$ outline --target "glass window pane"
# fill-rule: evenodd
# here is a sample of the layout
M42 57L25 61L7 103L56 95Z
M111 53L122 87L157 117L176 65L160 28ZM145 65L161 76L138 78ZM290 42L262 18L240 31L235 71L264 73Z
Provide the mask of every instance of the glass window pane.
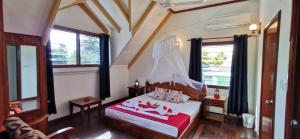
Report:
M228 86L230 85L231 67L232 55L233 51L233 45L218 45L214 46L202 47L202 62L203 82L204 80L207 85Z
M84 35L80 34L80 60L81 64L100 64L100 41L98 37Z
M57 30L53 29L50 34L51 45L52 63L54 65L75 65L76 63L76 33Z

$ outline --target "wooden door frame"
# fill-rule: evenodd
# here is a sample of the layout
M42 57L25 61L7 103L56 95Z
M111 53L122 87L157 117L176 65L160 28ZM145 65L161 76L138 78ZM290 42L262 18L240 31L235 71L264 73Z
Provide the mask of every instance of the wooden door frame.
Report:
M4 32L3 13L3 0L0 0L0 103L0 131L3 131L4 129L2 125L3 120L7 117L8 117L8 93L7 95L8 89L7 76L8 76L7 72L6 63L6 48L4 42Z
M278 34L277 46L278 44L277 50L277 54L278 53L279 43L280 32L281 22L281 10L280 10L265 28L264 30L263 45L263 50L262 65L264 65L265 46L266 40L266 32L271 26L274 23L278 21L277 36ZM261 136L262 126L261 121L262 123L262 108L263 100L262 96L263 90L263 86L261 86L261 90L260 107L259 125L259 136ZM273 102L274 108L273 112L272 131L272 138L274 138L274 127L275 111L276 93L275 91ZM261 85L263 82L264 66L263 68L262 66L262 72L261 81ZM274 79L277 80L277 68L276 69L276 74L274 75ZM278 54L277 55L276 64L276 68L278 64ZM275 89L276 87L276 82L275 84Z
M293 0L292 7L292 18L291 23L290 42L289 63L288 84L288 89L286 99L286 104L285 125L285 139L289 139L293 137L293 130L291 124L291 120L293 119L294 115L294 108L295 110L294 104L296 97L295 98L297 91L296 93L298 85L295 85L295 82L300 82L300 79L295 78L295 74L300 74L295 71L300 68L300 67L299 63L298 65L296 64L297 60L297 56L299 61L300 52L299 54L300 48L300 32L299 34L300 25L299 27L300 21L300 10L299 3L300 5L300 0Z

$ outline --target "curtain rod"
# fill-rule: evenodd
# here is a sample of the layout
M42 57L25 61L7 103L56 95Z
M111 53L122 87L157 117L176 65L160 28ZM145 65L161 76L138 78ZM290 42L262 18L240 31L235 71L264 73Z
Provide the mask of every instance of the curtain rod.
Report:
M224 39L233 38L233 36L228 37L230 36L226 37L222 37L208 38L204 38L201 40L207 40L220 39ZM258 37L258 35L248 35L248 37ZM191 39L190 39L186 41L191 41Z

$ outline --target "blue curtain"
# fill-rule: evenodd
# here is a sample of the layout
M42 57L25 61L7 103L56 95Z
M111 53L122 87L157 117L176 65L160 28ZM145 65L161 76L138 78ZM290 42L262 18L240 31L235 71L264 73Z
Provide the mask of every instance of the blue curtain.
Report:
M109 66L109 35L103 34L101 34L100 37L100 98L104 100L106 98L110 97L110 83Z
M248 109L247 82L247 54L248 40L248 36L246 35L235 36L237 35L234 36L234 44L232 60L231 75L230 88L229 93L228 104L227 113L230 114L240 115L243 113L248 113Z
M49 40L46 46L46 59L47 81L48 100L48 113L51 114L56 114L57 112L55 101L55 96L54 83L53 70L52 63L51 58L52 60L51 51L51 44Z
M192 38L191 41L190 59L189 68L189 77L194 80L197 81L202 82L202 39L200 38Z

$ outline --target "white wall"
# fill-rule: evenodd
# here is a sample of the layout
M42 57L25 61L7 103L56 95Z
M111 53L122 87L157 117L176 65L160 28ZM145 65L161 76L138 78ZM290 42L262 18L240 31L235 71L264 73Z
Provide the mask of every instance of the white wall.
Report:
M49 119L51 120L68 115L69 113L69 103L68 105L69 100L75 99L87 96L99 97L99 77L98 68L78 68L60 69L56 68L58 69L54 69L54 78L55 92L56 104L58 113L54 115L51 115ZM106 99L103 104L119 99L124 98L128 96L127 86L128 78L128 73L127 66L112 66L110 69L110 73L111 97ZM76 107L73 112L77 112L80 110Z
M204 38L219 37L230 36L242 34L249 33L247 26L243 27L210 31L206 29L207 24L216 23L232 23L241 22L241 20L249 22L257 22L259 9L258 2L256 1L250 1L218 7L200 10L196 11L173 15L168 21L159 33L154 40L160 37L166 37L172 35L176 35L180 39L181 45L180 50L184 60L187 70L189 65L190 46L190 42L185 41L193 37L200 37ZM136 62L130 69L129 74L129 84L133 84L137 78L142 84L146 81L148 76L152 69L153 63L152 56L153 41L150 45L143 53ZM255 82L254 78L256 73L256 57L257 45L256 38L249 38L248 61L248 78L249 76L248 85L248 99L249 109L250 113L254 114L255 110ZM243 16L236 16L240 18L236 19L236 17L230 18L219 18L217 19L213 17L229 14L233 14L236 13L243 13Z
M267 25L275 16L280 10L282 11L281 15L281 19L280 38L279 43L278 62L276 90L275 113L275 128L274 135L275 139L280 139L284 138L285 111L286 102L287 84L288 73L289 53L289 48L290 44L289 41L291 22L291 18L292 0L274 0L270 1L266 0L260 0L260 21L262 22L262 26L264 29ZM263 39L263 33L259 39L259 43L257 59L257 78L256 76L257 84L256 92L257 96L257 102L256 117L260 116L259 115L260 109L261 82L262 62ZM256 129L258 133L259 123L258 118L256 120Z

